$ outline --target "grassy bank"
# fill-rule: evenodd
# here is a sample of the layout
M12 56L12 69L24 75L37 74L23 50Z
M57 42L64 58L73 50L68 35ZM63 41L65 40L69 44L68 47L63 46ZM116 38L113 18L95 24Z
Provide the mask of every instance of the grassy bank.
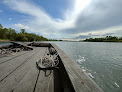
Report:
M10 40L6 39L0 39L0 42L10 42Z
M107 37L99 38L90 38L83 41L85 42L122 42L122 37L110 36L105 36Z

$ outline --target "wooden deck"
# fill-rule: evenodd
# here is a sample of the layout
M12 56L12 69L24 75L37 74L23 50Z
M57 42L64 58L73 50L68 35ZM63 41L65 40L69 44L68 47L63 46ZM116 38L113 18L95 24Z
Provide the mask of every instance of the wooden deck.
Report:
M45 47L37 47L33 49L35 50L17 53L17 55L10 57L8 57L0 58L0 88L0 92L54 92L53 85L53 70L49 75L50 71L46 71L47 75L45 75L45 71L39 71L36 67L36 61L37 61L43 56L47 53L48 53L48 49Z
M14 55L3 57L0 58L0 92L104 92L85 74L84 73L69 57L54 44L51 45L57 50L57 51L60 57L61 61L59 65L60 69L46 70L39 70L36 65L36 62L43 56L44 56L49 53L49 48L47 47L33 47L33 50L29 51L25 51L19 52Z

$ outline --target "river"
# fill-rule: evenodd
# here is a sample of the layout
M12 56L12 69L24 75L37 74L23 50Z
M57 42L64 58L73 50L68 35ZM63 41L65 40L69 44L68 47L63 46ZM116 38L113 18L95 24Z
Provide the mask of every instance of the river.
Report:
M122 43L118 43L100 42L51 42L49 43L54 43L62 49L74 62L76 62L79 67L90 77L105 91L103 92L122 92Z

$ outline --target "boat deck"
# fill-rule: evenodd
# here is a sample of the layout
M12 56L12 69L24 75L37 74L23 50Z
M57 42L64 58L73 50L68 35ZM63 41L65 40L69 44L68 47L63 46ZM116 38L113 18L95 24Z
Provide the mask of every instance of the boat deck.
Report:
M29 51L23 51L16 53L12 54L14 55L9 55L4 57L0 57L0 92L104 92L86 75L85 75L83 71L62 51L54 44L51 45L57 50L57 51L59 55L62 62L60 62L59 67L59 69L41 70L40 71L36 65L36 62L40 60L40 58L46 55L47 54L49 54L49 48L47 47L33 47L33 50Z
M54 92L54 90L57 90L54 87L54 74L53 70L38 70L36 66L36 62L43 56L49 52L47 47L37 47L33 49L35 50L29 51L25 51L15 54L17 55L6 57L0 58L0 86L1 92ZM56 88L58 89L57 92L61 92L59 91L59 88ZM56 86L55 84L55 87L59 87L58 86L58 85Z

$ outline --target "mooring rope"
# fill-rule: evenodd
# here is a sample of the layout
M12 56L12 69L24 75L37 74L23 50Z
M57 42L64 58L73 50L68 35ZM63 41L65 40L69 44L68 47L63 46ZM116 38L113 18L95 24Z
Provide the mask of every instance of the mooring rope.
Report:
M51 47L50 47L49 51L50 49L50 54L52 54L52 55L56 53L56 52L55 48Z
M57 52L55 55L49 55L42 57L41 58L37 63L38 65L38 67L43 68L51 68L55 67L59 64L59 60Z

